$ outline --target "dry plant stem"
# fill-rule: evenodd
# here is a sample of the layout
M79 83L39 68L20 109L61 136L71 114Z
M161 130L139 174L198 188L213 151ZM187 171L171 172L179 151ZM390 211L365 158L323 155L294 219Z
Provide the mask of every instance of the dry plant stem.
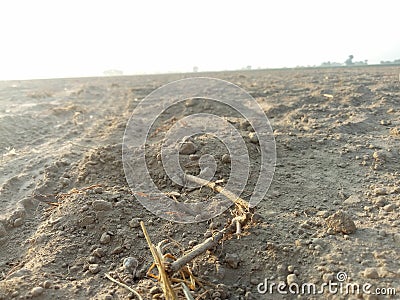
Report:
M118 285L128 290L136 295L136 296L139 300L143 300L143 299L140 294L133 289L126 285L116 280L109 275L109 274L106 273L104 274L106 278L107 278Z
M226 227L218 232L213 236L207 239L202 243L196 246L188 253L184 255L180 258L173 262L167 270L170 275L178 271L184 266L196 257L200 255L206 251L215 247L224 236L225 234L230 233L235 231L235 229L238 236L241 232L241 226L250 218L250 213L248 203L244 200L237 196L233 193L219 186L212 182L202 179L198 177L186 174L186 179L193 182L206 186L222 194L232 201L236 204L237 216L231 220L231 223Z
M183 291L184 294L187 300L194 300L193 296L191 294L189 289L183 281L181 284Z
M176 295L172 287L170 279L167 273L166 273L164 261L163 256L161 252L161 249L154 246L151 241L147 231L143 222L141 220L140 224L145 237L148 244L154 260L156 267L157 267L160 278L159 280L166 300L173 300L177 299Z
M241 232L242 234L241 226L241 222L240 224L239 220L236 220L236 233L238 240L240 237Z
M237 217L235 217L228 226L218 232L218 233L211 237L206 239L205 241L200 244L196 246L188 253L184 255L172 263L168 269L168 274L172 274L180 270L184 266L192 260L206 251L215 247L224 236L225 234L233 232L236 228Z
M201 185L206 186L215 191L223 195L230 200L235 203L239 213L244 213L248 212L249 208L247 201L241 198L230 191L220 186L219 186L215 183L189 174L185 174L185 178L188 180Z

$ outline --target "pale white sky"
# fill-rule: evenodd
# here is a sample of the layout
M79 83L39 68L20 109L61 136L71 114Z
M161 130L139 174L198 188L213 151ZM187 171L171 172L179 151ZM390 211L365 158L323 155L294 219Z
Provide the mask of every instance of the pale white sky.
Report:
M0 79L18 79L85 76L98 76L108 69L120 69L126 74L177 71L191 71L194 65L201 70L239 69L248 65L261 68L306 65L318 65L325 61L343 62L352 53L355 61L368 59L369 63L378 63L382 60L400 59L399 2L395 0L363 1L306 1L287 0L265 1L190 1L78 0L0 0Z

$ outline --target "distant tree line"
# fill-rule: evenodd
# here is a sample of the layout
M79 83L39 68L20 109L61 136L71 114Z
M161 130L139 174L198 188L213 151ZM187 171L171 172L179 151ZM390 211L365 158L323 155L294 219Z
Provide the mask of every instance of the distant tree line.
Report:
M321 65L322 67L333 66L333 67L338 66L357 66L368 65L368 60L361 61L357 61L353 62L354 57L353 55L349 55L349 56L345 61L344 63L333 62L327 61L329 62L323 62Z
M380 64L400 64L400 59L397 59L393 61L380 61Z
M345 61L344 63L333 62L327 61L328 62L324 62L319 66L324 67L328 67L347 66L357 66L368 65L368 60L360 61L353 61L354 57L353 55L349 55L349 56ZM400 59L397 59L393 61L381 61L380 64L400 64Z

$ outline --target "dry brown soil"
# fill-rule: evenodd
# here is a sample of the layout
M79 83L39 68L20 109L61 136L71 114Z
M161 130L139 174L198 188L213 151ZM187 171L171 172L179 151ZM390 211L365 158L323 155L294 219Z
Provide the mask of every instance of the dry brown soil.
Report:
M193 261L190 266L195 276L206 283L192 292L195 298L203 294L200 299L379 299L400 297L400 94L399 67L364 67L360 68L264 70L195 74L228 80L248 91L264 109L274 130L277 155L275 175L265 198L256 208L253 225L241 239L230 239ZM159 218L145 209L134 199L126 182L121 157L121 149L125 126L136 104L153 90L170 81L193 76L194 74L172 74L166 75L0 82L0 264L0 299L135 299L134 295L105 278L104 274L108 273L138 291L144 299L161 299L157 281L147 277L146 272L153 260L138 222L143 220L154 244L166 239L177 241L165 250L178 256L223 227L231 216L229 210L210 221L190 224L173 223ZM323 295L280 295L274 286L272 294L261 294L256 290L260 283L313 283L318 287L330 281L339 284L338 272L345 272L348 278L341 283L371 284L371 293L378 287L398 294L394 296L332 294L326 288ZM149 163L152 175L160 188L191 200L210 196L214 193L206 188L189 191L181 189L162 176L159 163ZM194 141L200 154L210 153L220 162L225 149L211 136L199 136ZM258 161L257 143L248 141L249 128L243 127L243 121L232 117L231 123L241 129L254 163ZM345 213L344 231L354 222L356 231L336 232L329 217L340 210ZM162 134L175 119L180 119L188 107L182 106L168 112L173 118L166 118L157 134ZM229 178L229 163L218 163L216 180ZM183 156L182 165L192 174L199 172L198 164ZM150 144L149 156L156 157L159 144ZM224 115L224 108L212 107L215 114Z

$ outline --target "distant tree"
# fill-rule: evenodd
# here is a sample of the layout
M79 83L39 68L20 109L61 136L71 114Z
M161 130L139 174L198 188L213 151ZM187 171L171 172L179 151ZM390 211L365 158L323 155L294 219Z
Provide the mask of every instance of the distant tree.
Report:
M193 72L196 72L194 73L198 72L199 68L196 66L193 67Z
M345 61L345 64L346 66L353 65L353 61L352 61L354 57L353 55L349 55L348 59Z
M253 66L250 65L246 66L247 71L248 70L251 70L253 68L251 67Z
M380 64L400 64L400 59L395 59L397 60L389 61L380 61Z

